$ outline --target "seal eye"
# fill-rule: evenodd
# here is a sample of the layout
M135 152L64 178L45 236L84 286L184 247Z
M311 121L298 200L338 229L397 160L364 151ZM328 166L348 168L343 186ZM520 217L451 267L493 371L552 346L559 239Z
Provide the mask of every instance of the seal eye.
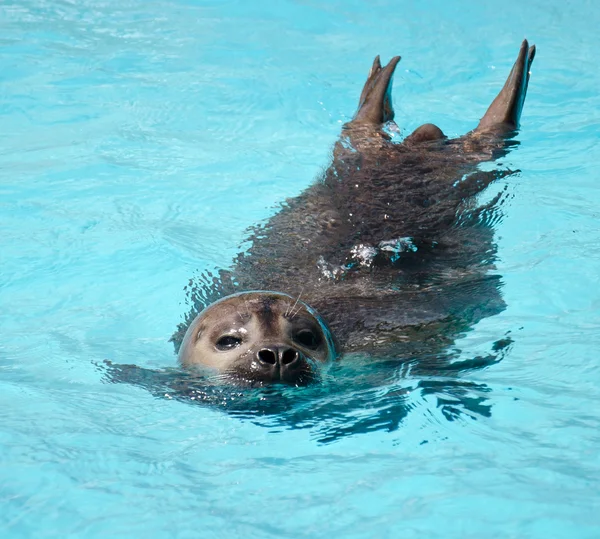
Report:
M225 351L230 350L238 346L243 342L241 338L230 335L225 335L216 342L216 346L218 350Z
M320 337L311 330L307 329L304 329L295 334L294 340L304 347L315 350L319 346L321 341Z

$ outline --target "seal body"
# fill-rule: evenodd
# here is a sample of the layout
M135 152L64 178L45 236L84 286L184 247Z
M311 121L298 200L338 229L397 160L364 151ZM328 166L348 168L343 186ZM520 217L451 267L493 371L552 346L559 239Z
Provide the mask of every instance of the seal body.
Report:
M494 202L478 207L475 197L495 179L512 171L480 172L478 164L506 155L513 143L527 89L535 48L524 41L508 80L474 131L455 139L448 139L436 125L424 124L401 143L393 143L386 132L394 117L390 96L393 73L399 56L383 68L376 57L361 95L355 118L345 126L334 148L332 163L317 181L296 198L288 200L275 216L250 231L250 248L238 256L231 269L222 271L206 284L199 283L192 291L192 309L173 337L182 366L200 365L228 373L236 372L265 381L297 382L314 379L319 365L343 353L360 352L404 360L432 358L476 322L503 309L498 277L490 273L496 252L490 223L497 209ZM305 348L295 337L296 328L285 316L294 303L323 346L318 351ZM228 334L220 322L224 318L241 341L227 351L218 351L218 339ZM298 376L285 375L284 356L303 365ZM266 370L259 366L261 349L273 351L265 355L275 366ZM267 332L267 318L276 319ZM239 292L254 290L248 297ZM329 337L332 332L338 350Z

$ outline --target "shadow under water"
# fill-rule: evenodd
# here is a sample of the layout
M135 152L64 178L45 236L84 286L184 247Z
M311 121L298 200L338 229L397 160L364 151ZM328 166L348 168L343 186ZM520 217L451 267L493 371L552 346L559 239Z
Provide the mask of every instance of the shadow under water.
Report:
M310 429L318 443L330 443L345 437L377 431L395 431L414 407L414 397L423 400L435 399L435 406L447 421L453 421L459 418L477 419L491 416L492 405L489 398L491 390L487 385L462 379L461 375L489 367L501 361L509 351L513 341L508 336L495 342L488 354L465 359L460 351L454 350L443 357L415 359L409 362L390 359L374 361L369 357L349 356L323 373L320 383L304 387L292 387L284 385L270 385L262 387L238 387L220 382L218 378L203 377L180 369L153 370L131 365L121 365L106 361L99 365L105 382L130 384L145 389L157 398L216 408L227 414L252 423L272 428L295 429Z

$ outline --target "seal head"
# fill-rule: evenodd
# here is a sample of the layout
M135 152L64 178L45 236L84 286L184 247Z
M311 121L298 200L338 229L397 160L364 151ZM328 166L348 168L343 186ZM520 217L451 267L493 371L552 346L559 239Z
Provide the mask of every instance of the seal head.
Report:
M203 369L223 374L226 380L251 385L278 382L294 385L304 385L318 378L321 366L337 358L335 347L328 327L318 314L305 303L286 294L273 292L251 291L228 296L207 307L196 317L187 330L179 352L179 363L186 368Z

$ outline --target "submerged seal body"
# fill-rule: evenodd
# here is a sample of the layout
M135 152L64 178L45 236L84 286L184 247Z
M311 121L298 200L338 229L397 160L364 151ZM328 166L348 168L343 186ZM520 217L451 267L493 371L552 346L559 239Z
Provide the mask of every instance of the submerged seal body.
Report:
M345 353L360 352L406 360L433 361L437 354L477 321L503 310L497 276L490 274L495 254L492 226L495 201L479 207L474 197L496 179L512 171L482 172L477 165L505 155L514 143L509 140L516 132L529 81L529 70L536 51L524 41L507 81L475 129L462 137L449 140L437 126L426 123L398 144L391 141L386 129L393 125L394 114L390 96L393 74L400 57L393 58L384 68L376 57L360 98L358 110L352 121L345 125L333 151L333 162L318 180L296 198L289 200L266 224L256 227L250 235L251 248L238 256L231 270L223 270L209 283L192 290L192 309L173 337L182 367L206 367L224 374L226 378L263 382L279 381L297 385L317 378L319 366Z

